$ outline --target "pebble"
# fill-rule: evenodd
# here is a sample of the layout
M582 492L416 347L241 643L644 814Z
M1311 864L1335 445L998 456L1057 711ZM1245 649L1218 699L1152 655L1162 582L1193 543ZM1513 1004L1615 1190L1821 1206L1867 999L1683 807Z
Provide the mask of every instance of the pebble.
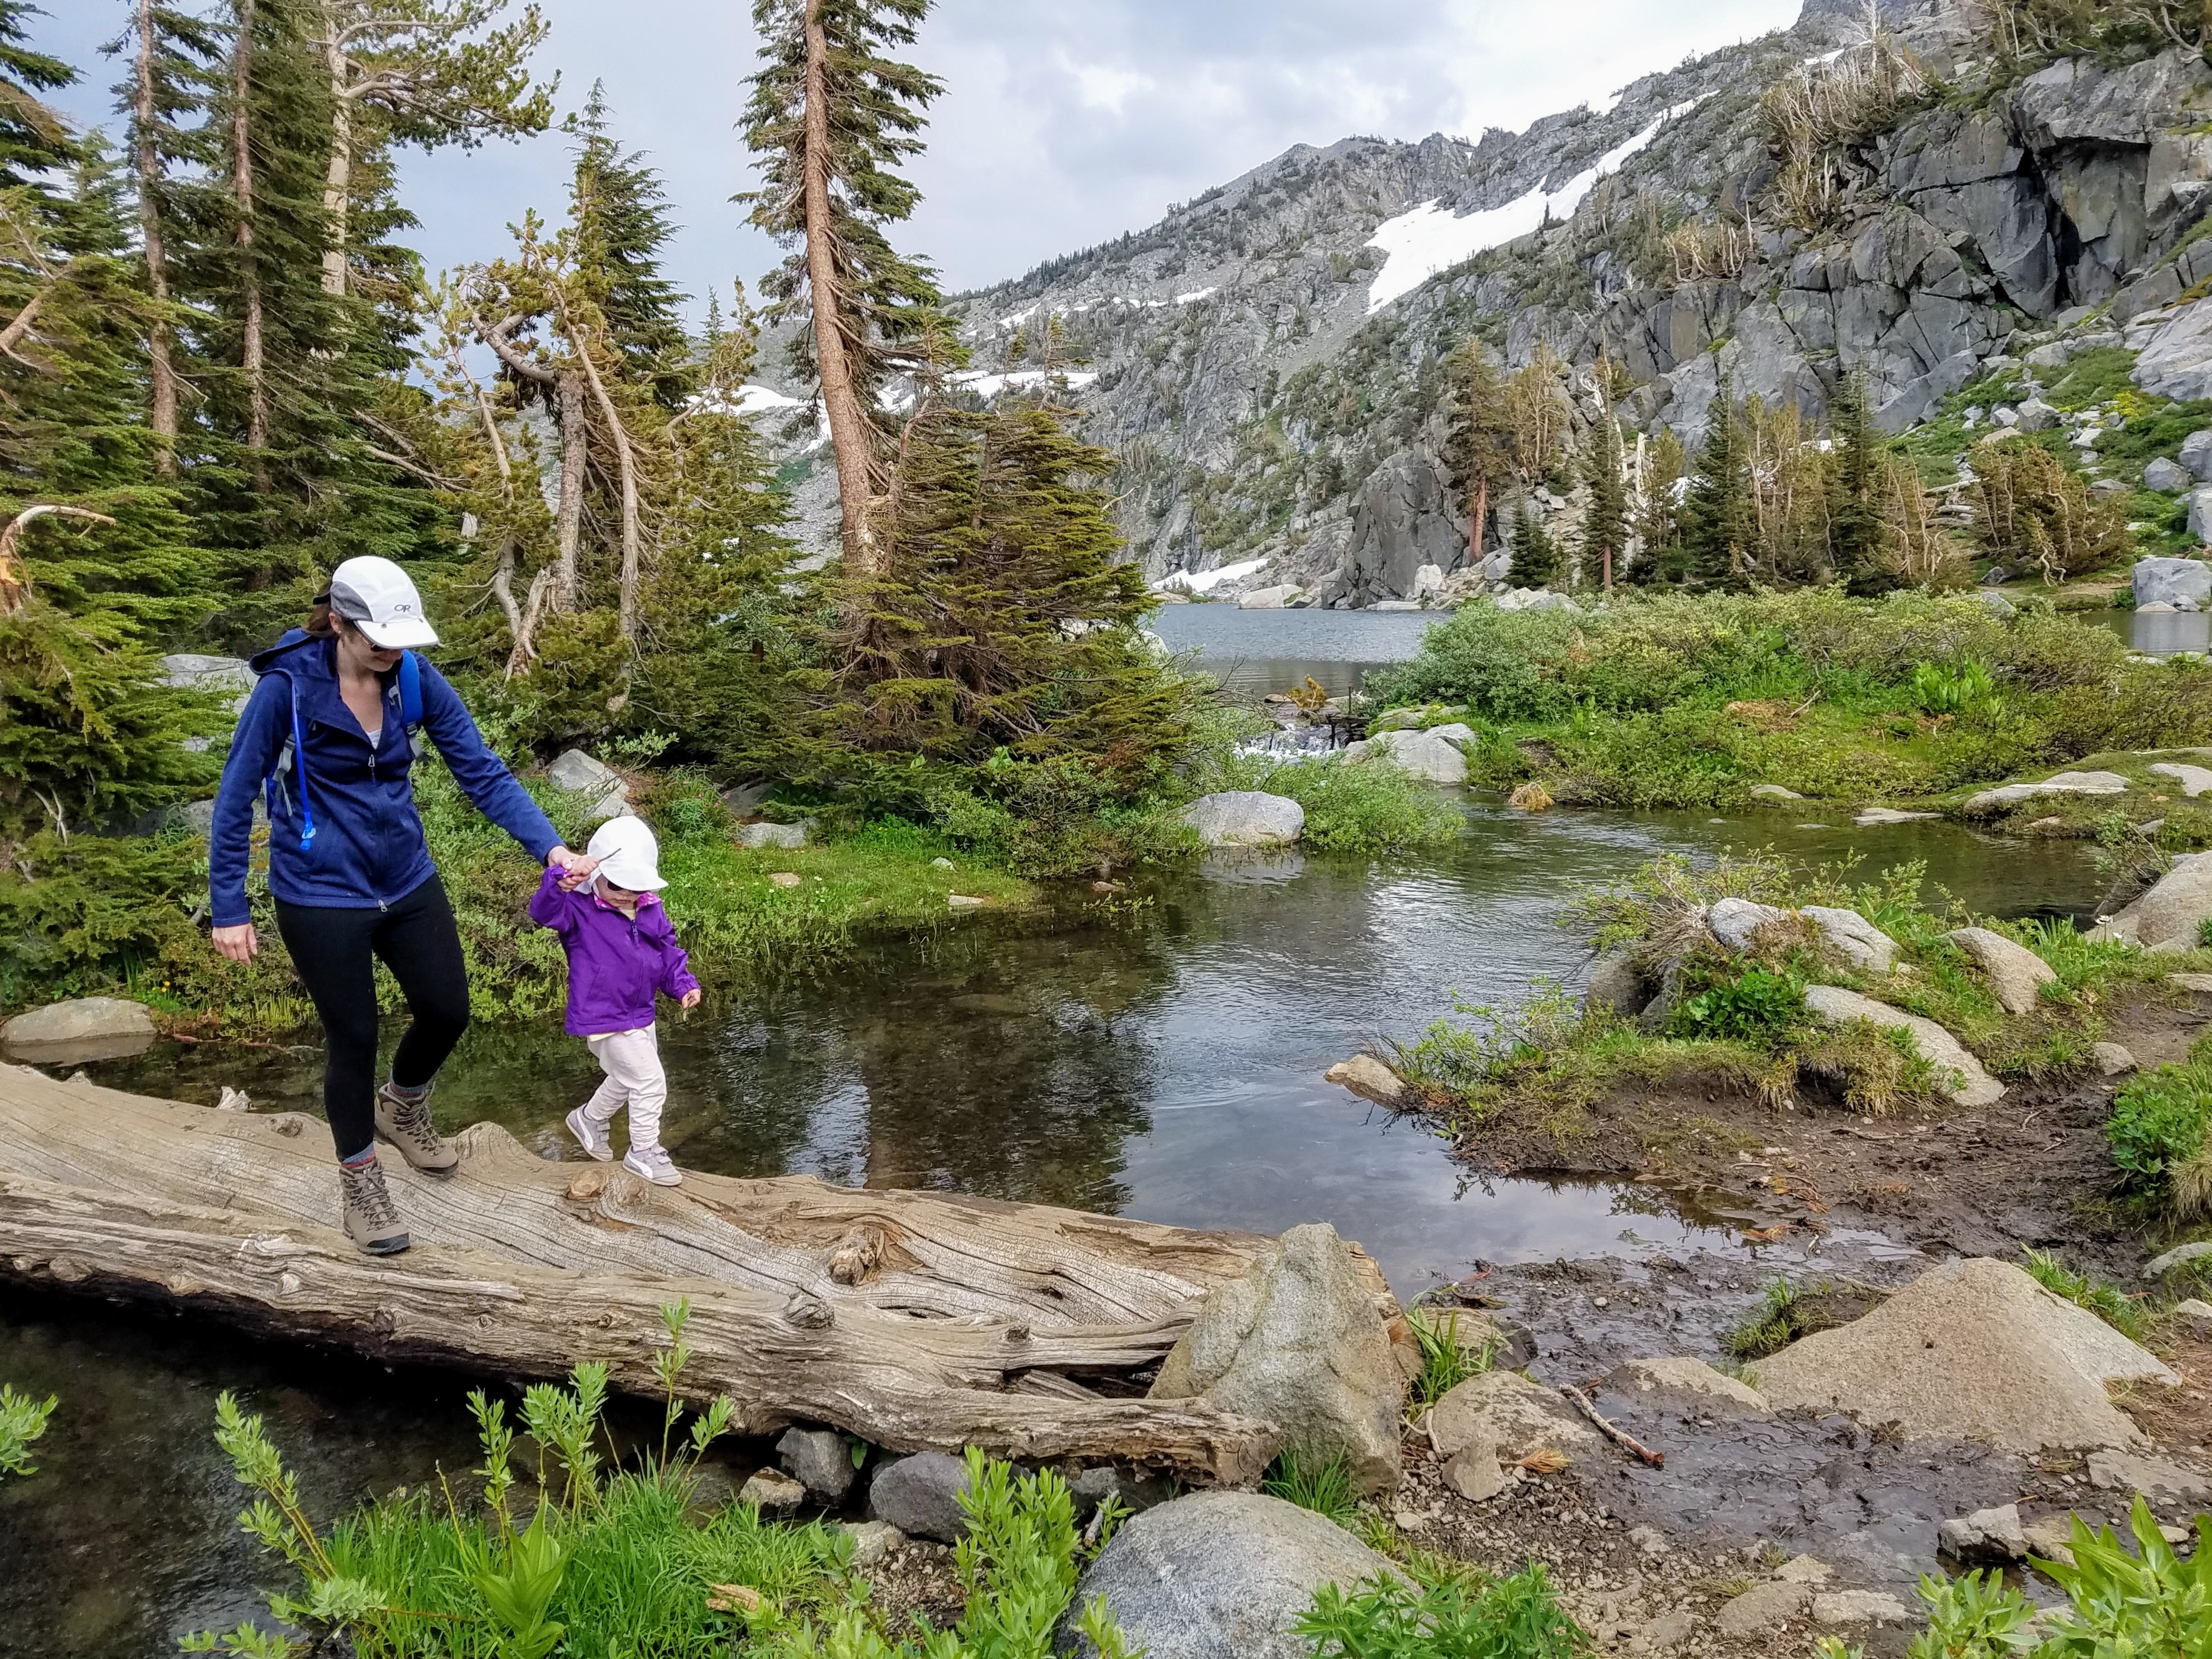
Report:
M794 872L780 872L771 873L768 878L772 885L782 889L795 889L802 884L802 877Z

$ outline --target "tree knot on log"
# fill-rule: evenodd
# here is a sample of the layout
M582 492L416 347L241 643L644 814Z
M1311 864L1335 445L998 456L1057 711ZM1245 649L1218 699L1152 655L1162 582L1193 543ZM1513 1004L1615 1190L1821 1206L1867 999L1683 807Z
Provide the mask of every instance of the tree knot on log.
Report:
M82 1281L89 1276L89 1270L82 1264L67 1255L55 1255L47 1263L47 1271L56 1279L64 1284L75 1284Z
M393 1335L398 1329L398 1321L396 1312L390 1306L379 1306L370 1319L371 1328L379 1335L387 1337Z
M884 1241L879 1230L864 1225L848 1233L830 1253L828 1273L836 1283L849 1286L864 1283L881 1262L884 1254Z
M793 1292L781 1310L781 1316L787 1323L802 1329L818 1330L830 1328L834 1322L833 1311L827 1303L806 1291L799 1290Z
M1030 1330L1027 1324L1009 1324L1004 1331L1004 1340L1009 1343L1024 1343L1030 1340Z
M598 1198L606 1188L611 1171L594 1166L582 1170L570 1180L565 1191L568 1200L578 1202L587 1202Z

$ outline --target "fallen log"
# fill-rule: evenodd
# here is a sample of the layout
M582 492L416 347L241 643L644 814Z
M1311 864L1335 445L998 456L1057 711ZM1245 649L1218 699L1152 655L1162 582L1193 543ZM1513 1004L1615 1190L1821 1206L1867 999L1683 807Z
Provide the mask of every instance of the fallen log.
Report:
M617 1383L650 1392L663 1305L690 1298L690 1388L729 1395L749 1431L821 1421L899 1451L980 1446L1003 1455L1137 1462L1212 1483L1249 1484L1273 1455L1274 1427L1195 1402L1126 1399L1182 1333L1208 1289L1244 1271L1265 1241L1249 1234L1180 1229L1058 1209L922 1192L839 1189L805 1176L744 1182L689 1172L681 1188L659 1188L612 1166L538 1158L495 1125L464 1131L460 1170L438 1181L386 1160L396 1198L417 1244L402 1257L379 1260L359 1254L336 1228L336 1184L325 1129L312 1117L191 1107L0 1066L0 1275L173 1302L286 1334L334 1340L381 1356L447 1361L521 1376L557 1376L587 1359L608 1363Z

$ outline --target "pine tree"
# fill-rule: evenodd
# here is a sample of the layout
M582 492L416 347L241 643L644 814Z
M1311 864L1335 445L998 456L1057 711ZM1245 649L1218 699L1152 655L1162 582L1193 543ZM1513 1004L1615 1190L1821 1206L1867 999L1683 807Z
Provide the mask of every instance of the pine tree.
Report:
M746 139L769 179L766 188L738 198L752 205L751 222L793 252L766 284L775 320L805 319L792 350L798 372L816 382L831 435L840 492L843 556L856 572L879 571L884 557L872 524L888 477L891 447L882 405L885 384L896 368L908 365L938 313L939 298L933 270L893 250L884 228L910 216L919 192L893 169L921 149L924 111L942 88L936 77L885 56L885 49L912 44L931 0L756 0L753 21L763 44L747 111Z
M662 272L660 257L674 231L660 179L637 152L625 150L611 137L603 84L595 81L584 109L569 128L578 137L569 204L578 277L583 292L596 304L630 374L651 379L657 399L671 409L679 408L692 387L688 341L678 308L688 300Z
M1627 570L1627 580L1638 586L1650 586L1656 580L1679 580L1680 560L1678 495L1686 458L1681 444L1670 428L1662 427L1646 448L1639 471L1635 507L1635 533L1640 547L1639 556Z
M1883 489L1887 480L1880 438L1869 418L1867 380L1863 368L1844 378L1837 387L1831 419L1832 451L1830 466L1828 551L1835 574L1856 594L1877 593L1895 584L1893 576L1884 568Z
M1741 419L1734 400L1732 388L1724 383L1712 404L1708 429L1680 515L1685 580L1704 585L1741 585L1756 536L1748 454Z
M1513 431L1504 381L1479 342L1469 340L1453 352L1445 362L1450 416L1443 455L1455 495L1469 520L1469 565L1480 562L1487 533L1490 505L1493 494L1501 494L1512 476Z
M1620 568L1629 536L1629 504L1621 434L1609 406L1596 422L1583 465L1589 498L1582 525L1582 555L1585 580L1592 572L1598 573L1602 587L1610 588Z
M1524 503L1512 551L1510 578L1515 586L1538 589L1553 587L1561 581L1563 560L1559 544L1549 530L1543 509L1532 501Z

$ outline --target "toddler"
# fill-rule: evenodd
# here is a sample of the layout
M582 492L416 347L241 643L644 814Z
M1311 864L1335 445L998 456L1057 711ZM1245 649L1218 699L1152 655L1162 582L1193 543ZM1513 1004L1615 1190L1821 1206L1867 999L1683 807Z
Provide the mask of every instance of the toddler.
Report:
M528 908L532 920L556 932L568 957L569 976L566 1030L585 1039L606 1076L589 1101L568 1115L566 1123L592 1158L605 1162L614 1157L609 1130L612 1118L628 1105L630 1143L623 1164L632 1172L659 1185L677 1186L682 1176L659 1141L659 1122L667 1090L655 1036L656 993L665 993L689 1009L699 1002L702 992L656 891L665 884L657 869L657 842L648 826L634 817L617 817L601 825L586 848L597 873L580 879L549 868Z

